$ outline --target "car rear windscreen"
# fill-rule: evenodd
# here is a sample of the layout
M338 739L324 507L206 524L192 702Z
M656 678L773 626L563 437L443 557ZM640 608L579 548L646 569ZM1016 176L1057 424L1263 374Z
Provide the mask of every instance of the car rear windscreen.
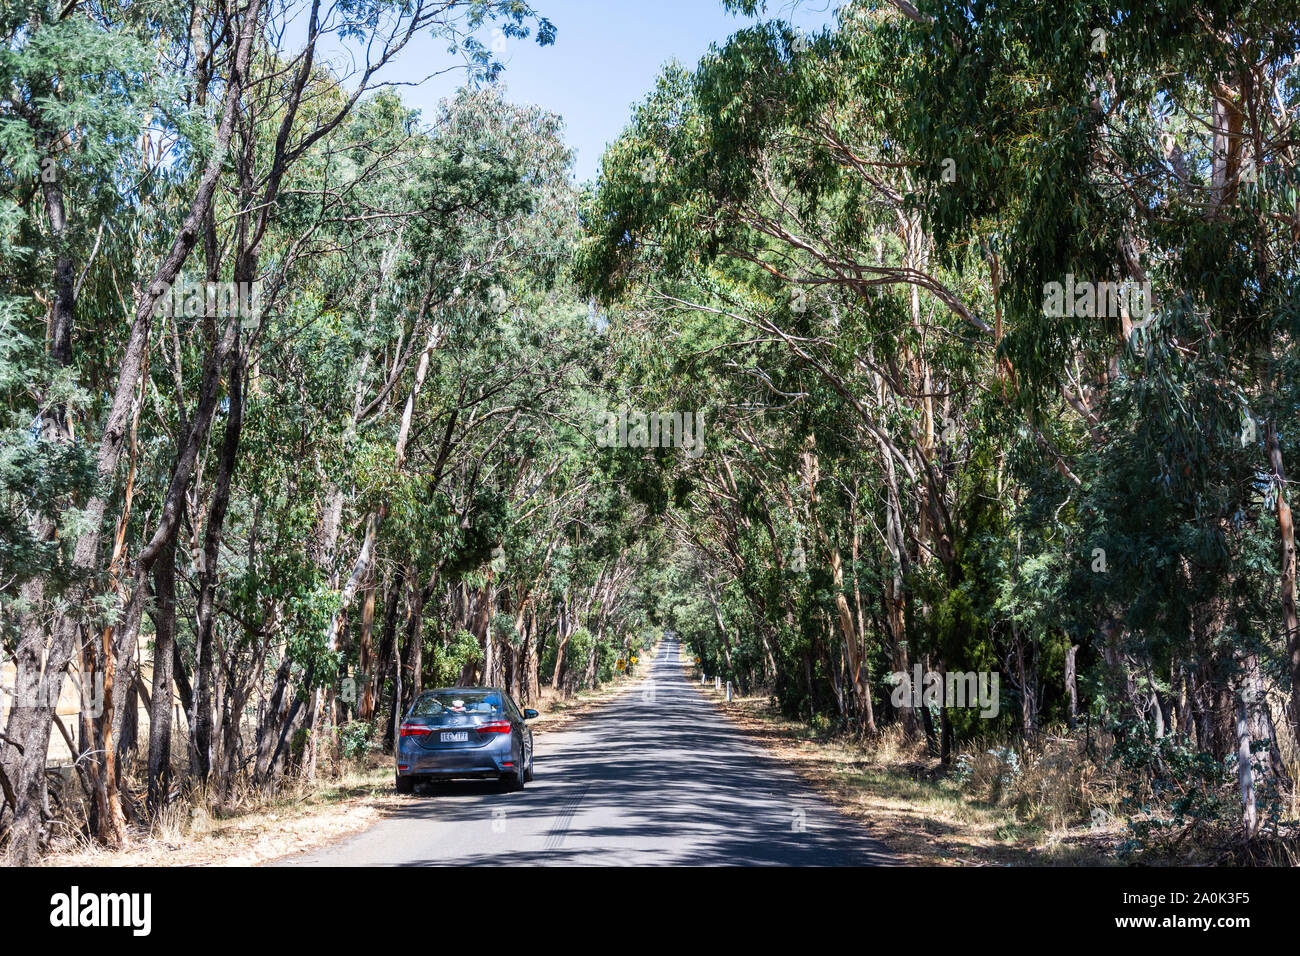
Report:
M437 692L427 693L418 698L411 712L412 716L432 717L454 714L498 716L502 713L502 699L499 693L484 691L465 691L463 692Z

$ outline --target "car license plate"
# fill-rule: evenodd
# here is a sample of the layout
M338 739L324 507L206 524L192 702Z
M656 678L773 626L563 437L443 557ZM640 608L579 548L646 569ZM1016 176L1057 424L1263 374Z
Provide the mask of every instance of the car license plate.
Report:
M461 731L459 732L442 732L440 736L440 740L445 743L454 742L468 742L468 731Z

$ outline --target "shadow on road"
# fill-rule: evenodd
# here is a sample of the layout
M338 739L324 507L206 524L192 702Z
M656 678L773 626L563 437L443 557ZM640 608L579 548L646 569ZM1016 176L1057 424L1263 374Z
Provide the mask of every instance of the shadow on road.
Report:
M652 668L653 690L635 688L586 718L576 728L539 741L535 756L536 780L523 792L509 793L494 782L468 781L423 786L382 825L410 831L409 857L392 861L401 865L550 864L614 863L699 865L879 865L892 862L886 849L866 835L861 824L845 818L807 788L800 779L733 726L683 677L676 660L676 648L668 646ZM416 836L426 824L459 825L456 830L481 831L494 818L509 822L501 839L485 840L481 849L466 839L424 847Z

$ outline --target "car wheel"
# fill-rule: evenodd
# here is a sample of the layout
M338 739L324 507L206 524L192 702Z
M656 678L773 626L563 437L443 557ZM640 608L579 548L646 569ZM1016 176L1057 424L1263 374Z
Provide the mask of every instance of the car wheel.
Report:
M415 778L409 776L404 777L399 774L395 778L396 793L403 795L408 795L413 794L416 781Z
M520 759L520 763L517 765L515 773L506 777L505 783L508 790L513 792L523 790L526 780L526 769L523 763L523 755L521 746Z
M534 779L533 754L530 752L525 773L525 781L530 782Z

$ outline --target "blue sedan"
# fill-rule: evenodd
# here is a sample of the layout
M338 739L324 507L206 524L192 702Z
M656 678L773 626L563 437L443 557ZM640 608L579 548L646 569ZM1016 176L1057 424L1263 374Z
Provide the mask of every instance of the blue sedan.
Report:
M527 721L539 716L536 710L522 709L500 688L440 688L419 694L400 727L396 761L396 789L399 794L411 794L417 782L461 778L496 779L519 791L533 776L533 739Z

